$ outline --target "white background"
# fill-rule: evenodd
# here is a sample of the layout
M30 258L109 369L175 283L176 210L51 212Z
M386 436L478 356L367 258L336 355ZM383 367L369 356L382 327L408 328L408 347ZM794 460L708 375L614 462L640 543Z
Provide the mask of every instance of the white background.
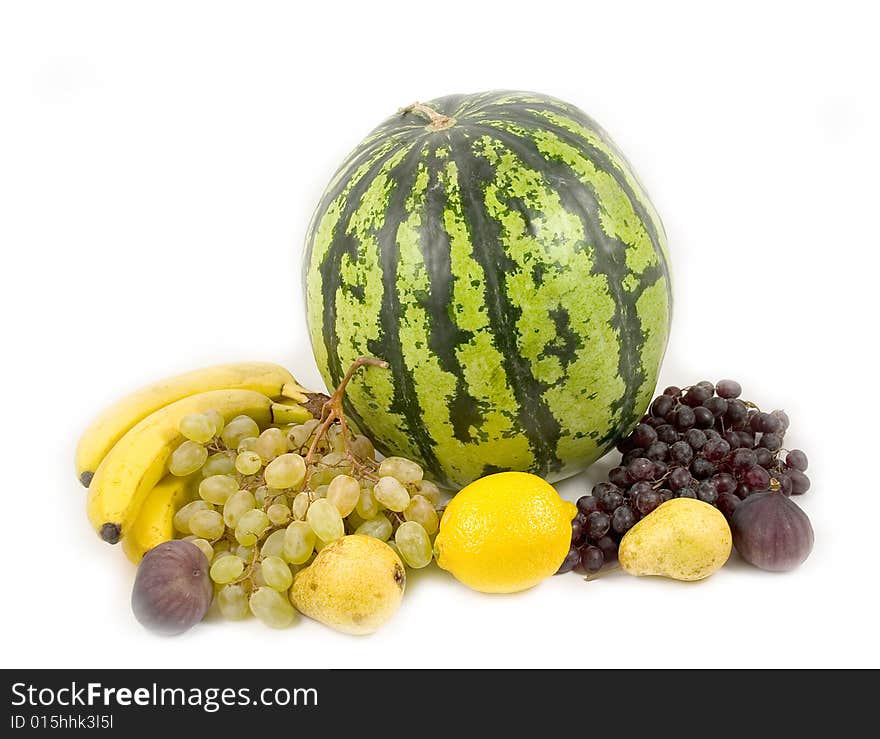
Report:
M154 2L3 2L0 9L0 208L4 494L0 503L5 573L1 614L2 666L212 667L465 666L879 666L877 594L876 354L878 303L878 58L875 20L857 4L667 3L454 2L405 4ZM613 574L589 583L567 574L516 596L480 596L435 569L414 575L398 616L373 638L345 637L305 619L286 632L213 620L176 639L155 638L133 621L128 602L134 567L90 531L71 459L78 434L93 414L125 391L169 374L217 362L254 358L284 362L307 385L320 385L304 331L299 253L311 211L338 162L377 122L414 100L494 88L540 90L580 105L609 131L637 168L666 224L674 267L675 317L660 386L729 376L741 379L750 400L787 410L794 421L786 443L809 452L813 489L800 500L816 527L816 547L810 560L794 573L773 576L734 561L705 583L685 584ZM559 486L574 500L592 484L586 475Z

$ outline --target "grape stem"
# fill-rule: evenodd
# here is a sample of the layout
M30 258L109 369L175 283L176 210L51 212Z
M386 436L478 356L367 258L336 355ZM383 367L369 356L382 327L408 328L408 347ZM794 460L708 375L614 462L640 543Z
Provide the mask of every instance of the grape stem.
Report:
M350 437L349 431L343 408L343 400L346 388L355 373L363 366L372 366L386 369L390 366L386 361L370 357L360 356L352 364L331 397L323 404L321 414L321 422L315 434L305 459L307 469L311 470L313 460L319 444L333 423L339 422L344 452L354 468L364 476L370 478L376 477L351 450L349 441ZM306 482L307 489L312 475L309 471L309 477Z

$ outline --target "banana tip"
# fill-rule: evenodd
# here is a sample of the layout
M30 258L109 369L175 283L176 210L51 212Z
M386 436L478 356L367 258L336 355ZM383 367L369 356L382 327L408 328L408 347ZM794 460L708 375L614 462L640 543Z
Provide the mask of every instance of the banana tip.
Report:
M121 537L121 528L118 524L110 523L106 523L101 526L100 535L101 539L109 544L117 544Z
M84 487L88 488L95 474L91 471L85 471L80 474L79 479L81 483Z

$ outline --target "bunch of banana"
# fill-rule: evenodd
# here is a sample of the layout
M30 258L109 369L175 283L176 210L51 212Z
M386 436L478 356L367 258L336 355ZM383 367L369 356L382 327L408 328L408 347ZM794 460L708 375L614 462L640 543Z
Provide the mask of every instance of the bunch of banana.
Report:
M227 421L241 414L251 416L261 427L272 424L301 423L318 414L325 396L305 390L287 370L275 364L250 362L215 366L172 377L135 392L110 407L89 426L79 441L76 453L76 469L79 480L88 488L87 513L92 526L104 541L113 544L123 540L125 553L134 561L138 561L145 551L172 536L171 521L176 510L192 496L193 480L166 475L168 461L172 453L184 440L178 428L183 416L215 410Z

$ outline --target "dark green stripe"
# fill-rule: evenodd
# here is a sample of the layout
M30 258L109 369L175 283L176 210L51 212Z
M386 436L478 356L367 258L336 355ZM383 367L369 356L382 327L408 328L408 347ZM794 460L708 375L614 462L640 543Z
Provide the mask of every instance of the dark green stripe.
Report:
M626 263L627 245L604 232L601 226L598 203L593 192L565 162L545 158L533 141L490 126L470 124L468 128L494 138L515 155L527 166L536 171L545 173L545 179L557 194L564 208L579 217L588 243L595 251L592 273L606 275L608 287L614 298L616 309L611 325L618 334L620 346L619 373L626 385L626 390L612 408L620 414L620 427L627 428L634 419L634 407L638 391L645 379L641 364L640 354L644 338L636 307L637 295L624 289L622 282L629 273ZM604 442L619 433L619 428L611 428Z
M405 362L399 329L402 312L397 289L397 273L399 258L397 235L398 228L408 217L405 203L416 181L419 161L424 153L424 146L415 146L392 171L389 177L396 185L390 196L383 224L376 235L379 246L383 288L383 297L380 315L381 334L379 340L367 342L371 354L380 357L389 363L394 389L394 398L389 410L405 418L408 435L418 448L424 465L431 469L439 468L431 436L421 421L420 405L413 376Z
M483 268L486 288L485 301L494 344L503 357L503 367L520 408L518 421L528 439L536 464L537 474L548 474L561 469L563 463L556 454L556 446L561 434L561 428L542 396L545 386L534 377L527 362L521 355L517 346L516 322L522 310L511 303L504 286L504 275L516 267L503 251L499 225L490 217L480 196L486 185L494 179L492 166L484 159L477 157L473 150L474 137L463 127L456 126L453 138L452 155L458 169L460 194L473 249L473 257Z

